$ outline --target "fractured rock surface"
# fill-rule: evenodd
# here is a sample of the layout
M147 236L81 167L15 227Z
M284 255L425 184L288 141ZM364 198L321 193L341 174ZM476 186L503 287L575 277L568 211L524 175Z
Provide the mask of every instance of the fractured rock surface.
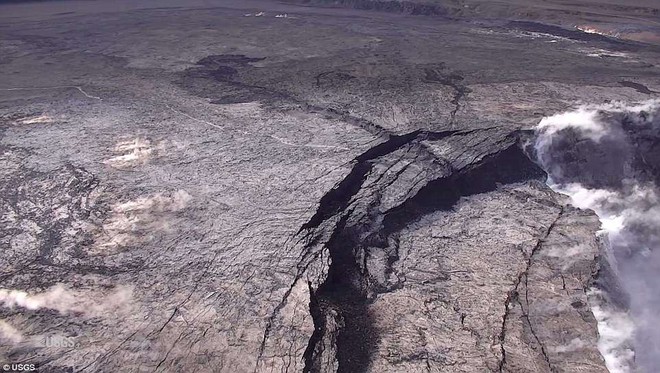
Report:
M545 185L546 173L528 157L526 128L580 100L640 100L660 90L657 50L610 39L570 38L551 27L542 31L397 14L257 1L137 1L110 6L100 2L61 2L0 5L0 175L0 279L0 361L39 363L45 371L106 372L126 371L227 372L607 372L597 348L597 328L586 294L599 270L598 220L592 212L575 209Z

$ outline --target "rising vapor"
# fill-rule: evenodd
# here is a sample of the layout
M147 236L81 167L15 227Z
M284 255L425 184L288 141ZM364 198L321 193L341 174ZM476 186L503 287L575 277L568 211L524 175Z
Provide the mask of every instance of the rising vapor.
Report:
M91 289L81 290L69 289L62 284L58 284L40 293L30 293L16 289L0 288L0 309L4 308L24 310L36 310L45 309L57 311L61 314L74 313L91 317L104 317L113 316L121 308L131 303L133 289L125 286L119 286L109 292L97 293ZM12 334L6 324L0 324L0 332L5 335Z
M579 107L574 111L545 118L538 125L535 147L537 158L549 175L549 185L556 191L568 195L575 206L594 210L601 220L610 274L601 273L601 279L591 293L592 310L598 322L600 338L599 348L611 373L623 373L635 371L653 373L660 364L660 326L657 315L660 310L660 293L655 282L660 271L660 127L660 100L652 100L640 104L630 105L615 103ZM615 276L623 291L619 291L605 276Z

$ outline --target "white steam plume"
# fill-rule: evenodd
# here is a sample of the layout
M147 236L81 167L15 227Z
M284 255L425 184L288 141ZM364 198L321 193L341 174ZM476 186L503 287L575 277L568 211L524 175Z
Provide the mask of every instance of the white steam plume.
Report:
M93 317L110 315L131 303L132 289L128 287L120 286L116 288L111 292L103 294L98 294L91 291L73 290L67 288L60 283L41 293L30 293L16 289L0 289L0 306L5 308L33 310L46 309L56 310L62 314L75 313ZM0 329L8 335L17 336L4 326L0 325Z
M617 303L629 303L628 311L601 300L621 296L617 294L604 294L601 290L593 289L590 295L593 313L598 322L599 336L599 348L611 373L626 373L635 372L654 373L660 365L660 324L657 316L660 312L660 291L655 284L660 271L660 202L658 184L660 177L660 154L653 145L660 141L660 100L652 100L631 106L621 103L582 106L574 111L543 118L537 128L536 153L539 161L549 175L549 184L555 191L568 195L573 206L594 210L600 219L602 232L608 236L610 265L630 300L612 299Z

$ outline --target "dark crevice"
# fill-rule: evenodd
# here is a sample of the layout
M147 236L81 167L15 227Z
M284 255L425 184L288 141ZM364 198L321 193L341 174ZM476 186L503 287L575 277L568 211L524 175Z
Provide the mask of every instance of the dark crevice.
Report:
M380 336L369 313L369 305L379 293L394 291L404 284L398 279L390 281L394 264L398 259L398 233L410 224L435 211L451 210L462 197L495 190L499 185L545 178L545 173L525 155L516 142L517 134L505 141L496 142L491 155L460 169L438 174L409 197L405 197L397 206L385 211L380 210L380 193L392 184L392 179L375 177L377 185L369 184L377 192L354 200L381 156L387 155L407 144L431 137L466 136L471 132L446 131L440 134L417 131L409 134L392 138L357 157L353 169L346 178L324 196L315 215L300 229L310 235L321 235L326 229L333 229L330 238L324 246L331 259L326 279L316 290L310 285L310 311L314 321L315 329L305 352L305 372L320 372L322 361L328 361L328 343L332 343L338 365L338 372L363 372L367 370ZM380 249L385 262L384 269L369 269L367 258ZM415 155L407 154L412 161L430 168L446 167L449 161L428 160L424 163ZM323 224L332 217L341 217L336 225ZM426 147L415 147L411 152L425 152ZM385 271L377 276L371 270ZM386 284L377 278L386 278Z
M373 160L391 153L407 145L424 140L437 141L451 136L468 135L478 131L490 130L497 127L490 127L482 129L461 131L456 130L436 131L417 130L403 135L391 135L389 139L367 150L353 160L354 166L347 176L322 197L316 212L308 222L302 225L298 233L318 227L321 223L346 208L352 199L361 188L368 174L373 168ZM520 163L529 163L526 155L513 160L512 167L524 166ZM534 165L534 172L537 176L544 175L543 171Z
M476 165L472 165L463 170L457 172L446 178L441 178L430 182L415 195L396 208L387 212L383 221L384 230L387 234L398 231L411 222L431 212L450 209L462 197L482 193L496 189L499 184L508 184L533 179L541 179L545 177L545 173L525 155L517 145L513 144L504 150L485 159Z
M326 281L321 285L316 293L320 306L320 310L327 316L331 310L341 318L343 324L336 336L336 358L339 364L337 372L364 372L368 367L370 357L376 346L377 340L377 335L369 314L368 305L368 278L362 273L360 264L356 260L356 252L359 248L359 242L356 242L357 235L349 229L344 228L327 246L332 259L332 264L329 269Z
M372 164L368 162L374 158L387 154L392 151L409 142L411 139L416 137L416 132L411 134L400 136L393 136L388 140L368 150L364 153L354 159L354 165L347 176L321 198L317 211L307 223L303 224L300 231L318 227L325 220L341 211L347 207L352 197L359 192L368 174L372 168Z
M454 92L451 102L454 107L450 113L449 125L450 129L454 125L456 116L461 106L461 99L462 101L471 90L463 83L464 77L456 72L444 73L436 69L429 68L424 70L425 76L423 80L430 83L438 83L446 86L452 88Z
M309 267L319 256L321 252L314 252L307 250L298 262L296 266L297 269L295 277L285 292L280 302L274 308L267 320L257 357L257 362L260 362L263 356L270 333L276 318L282 309L286 306L288 299L295 287ZM306 246L314 246L320 238L317 236L307 242ZM255 372L259 369L258 363L255 367ZM314 295L313 294L310 288L310 295ZM310 310L312 306L310 303ZM300 242L299 240L296 244Z
M303 111L311 113L319 113L323 114L331 119L338 120L363 129L368 132L374 135L383 137L388 136L394 136L391 132L383 127L375 123L357 116L353 115L348 111L338 109L330 107L325 107L308 103L294 98L290 98L290 101L298 104Z
M543 235L538 241L527 258L525 269L518 275L513 287L507 294L505 301L505 312L503 316L500 332L498 339L500 344L501 358L498 367L498 372L503 372L506 365L507 352L505 347L506 337L506 326L510 313L513 308L512 303L518 303L521 308L521 313L529 328L531 333L540 347L541 353L551 372L555 372L554 368L551 364L546 350L544 346L534 330L529 316L528 285L528 278L535 254L540 250L543 244L563 215L564 211L563 206L553 221ZM522 283L525 287L525 302L527 305L527 312L524 307L521 300L519 290Z
M532 335L539 346L541 354L543 357L551 372L556 373L556 370L551 363L544 344L541 341L532 324L529 313L528 287L528 276L526 273L524 277L525 285L525 307L518 296L518 300L517 298L524 319Z
M350 310L359 310L366 311L366 304L360 296L360 280L358 275L357 264L347 249L342 251L342 240L347 238L344 232L350 215L350 211L341 218L326 245L331 256L332 264L329 268L327 277L324 283L315 291L310 283L310 313L313 319L315 329L309 341L303 356L305 361L304 372L321 372L320 359L324 351L323 339L329 337L328 330L332 323L339 323L333 318L332 311L337 315L344 318L350 314ZM374 345L368 346L366 341L358 339L356 343L362 343L362 352ZM334 336L337 352L337 358L339 361L339 345L338 336ZM359 324L360 319L354 321L353 324ZM345 308L349 312L342 312ZM334 287L339 291L334 291ZM347 364L343 364L345 368Z
M500 347L500 351L501 357L498 366L498 372L502 373L507 362L507 353L505 348L506 334L506 326L510 313L510 306L512 302L516 301L518 294L517 289L519 285L521 278L519 277L516 282L513 290L508 292L505 301L504 308L505 306L505 312L503 316L502 321L500 332L498 336Z
M373 165L370 161L382 156L389 154L413 141L423 137L430 137L437 139L452 135L456 131L435 132L431 133L426 131L417 130L407 134L390 136L389 139L369 149L354 159L354 166L347 176L332 189L321 198L317 211L308 222L302 225L301 230L306 230L318 227L322 222L346 208L353 197L361 188L368 174L372 169Z
M549 236L553 229L564 214L564 208L562 207L555 219L549 227L543 239L541 239L532 251L528 260L527 268L524 274L525 296L525 308L519 298L518 300L523 314L531 333L540 347L541 353L551 372L556 372L556 370L551 363L544 344L543 344L535 330L530 318L529 309L529 286L528 288L529 271L533 263L534 256L538 251L547 237Z
M310 314L314 322L315 329L311 336L306 349L303 355L304 363L303 373L322 370L316 358L323 353L322 339L326 334L326 316L323 311L312 285L311 282L308 282L310 297L309 310L310 308Z

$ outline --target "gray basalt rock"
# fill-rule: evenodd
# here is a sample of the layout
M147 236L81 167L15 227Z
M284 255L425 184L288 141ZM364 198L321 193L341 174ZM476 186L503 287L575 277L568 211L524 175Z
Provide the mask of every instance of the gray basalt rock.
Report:
M0 5L0 277L0 362L34 362L47 372L593 372L607 371L597 348L597 327L586 294L599 272L598 220L592 212L577 210L545 185L546 173L527 155L528 127L579 100L646 99L648 93L618 84L622 76L655 92L660 89L655 49L612 49L609 40L574 40L551 34L535 34L503 21L499 26L409 15L428 12L410 2L387 2L408 15L261 1L192 2L143 0L116 6L106 2L50 2Z

